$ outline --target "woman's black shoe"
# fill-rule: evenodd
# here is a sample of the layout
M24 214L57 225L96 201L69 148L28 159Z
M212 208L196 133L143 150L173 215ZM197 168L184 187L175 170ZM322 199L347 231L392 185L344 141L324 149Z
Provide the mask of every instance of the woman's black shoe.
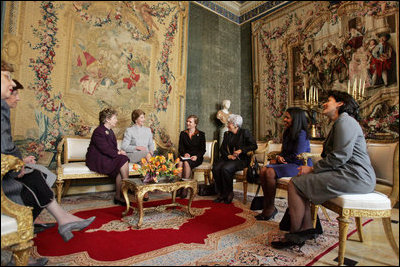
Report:
M317 229L312 228L303 231L292 233L286 233L285 235L285 239L289 241L299 243L307 241L305 240L313 239L317 237L318 233Z
M232 200L233 200L234 194L233 192L230 192L226 198L225 197L224 203L227 204L231 204Z
M119 200L115 198L114 199L114 204L124 206L126 205L126 202L124 201Z
M225 200L224 199L222 196L220 196L213 200L214 203L220 203Z
M188 189L186 188L184 189L183 189L181 194L180 197L181 199L185 199L187 197L188 193Z
M287 241L275 241L271 242L271 246L274 248L279 249L287 248L298 245L297 246L301 247L306 243L304 242L297 243L295 242L289 241L285 240Z
M272 214L268 216L266 216L261 213L255 216L256 219L258 220L262 220L267 221L274 218L278 212L278 211L275 207L274 210Z

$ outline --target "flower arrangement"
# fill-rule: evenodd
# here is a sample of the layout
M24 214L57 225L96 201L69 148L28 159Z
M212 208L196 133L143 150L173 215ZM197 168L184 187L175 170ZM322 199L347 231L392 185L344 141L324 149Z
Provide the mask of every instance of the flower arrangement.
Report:
M141 159L141 165L137 164L133 164L133 170L137 171L145 178L143 182L148 183L153 182L157 183L160 177L166 177L170 180L173 180L175 176L182 172L182 167L176 167L177 163L181 160L177 157L174 161L173 153L169 153L167 158L164 156L159 156L151 157L148 162L145 157Z

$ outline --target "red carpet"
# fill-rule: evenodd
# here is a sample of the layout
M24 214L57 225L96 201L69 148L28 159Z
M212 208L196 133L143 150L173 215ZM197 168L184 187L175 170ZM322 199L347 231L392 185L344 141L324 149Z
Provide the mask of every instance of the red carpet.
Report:
M208 235L213 233L239 225L245 222L244 218L236 215L244 210L233 205L219 204L214 203L210 200L200 200L192 202L192 209L197 208L206 210L202 215L190 218L178 229L154 229L150 228L137 230L132 228L125 231L108 231L101 230L90 233L90 229L97 229L111 221L117 220L121 221L121 214L125 207L117 206L89 210L75 213L78 217L87 218L92 216L96 216L96 220L87 228L79 232L73 232L75 237L65 244L55 227L38 234L34 241L38 253L43 256L62 256L76 253L86 251L90 258L99 261L114 261L134 256L143 253L152 251L179 243L184 243L188 244L193 243L203 244ZM170 203L172 200L162 200L145 203L145 207L157 204L163 204ZM187 200L178 200L182 204L187 203ZM145 218L149 215L145 211ZM128 215L132 214L131 210Z
M193 218L180 208L161 211L146 211L141 230L134 228L139 217L131 212L127 216L120 218L124 207L112 205L113 192L67 197L63 199L63 208L83 218L98 216L93 224L81 232L74 232L75 237L65 244L55 227L45 230L34 239L35 243L32 253L33 257L47 257L49 261L48 265L57 266L98 266L113 265L126 266L130 265L173 266L191 265L200 266L224 266L228 265L247 266L305 266L315 264L324 255L338 245L339 228L334 213L328 210L330 221L320 212L320 219L325 233L312 240L308 240L304 246L278 250L271 247L271 242L282 238L284 233L279 230L278 225L287 207L286 199L276 199L275 204L280 213L271 221L257 221L254 216L256 212L249 210L250 203L243 205L241 195L237 195L232 204L228 205L221 203L217 204L212 202L213 197L203 197L197 196L192 205ZM170 203L169 194L153 192L150 199L154 201L143 203L147 206ZM38 218L44 222L53 222L53 217L45 210ZM354 221L349 224L349 235L354 233L355 225ZM177 200L186 205L187 200Z

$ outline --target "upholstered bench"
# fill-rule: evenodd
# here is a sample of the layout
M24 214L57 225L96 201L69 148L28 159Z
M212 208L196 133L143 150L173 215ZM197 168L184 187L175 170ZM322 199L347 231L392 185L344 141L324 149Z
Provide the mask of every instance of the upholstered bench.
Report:
M108 177L106 175L97 173L90 170L85 164L85 160L87 149L90 143L90 137L68 136L62 137L62 139L57 148L57 173L56 188L57 200L60 204L61 200L62 194L67 192L72 179L102 178ZM129 175L137 175L140 174L132 169L133 163L129 163ZM123 140L117 140L119 149ZM65 181L65 187L63 186Z

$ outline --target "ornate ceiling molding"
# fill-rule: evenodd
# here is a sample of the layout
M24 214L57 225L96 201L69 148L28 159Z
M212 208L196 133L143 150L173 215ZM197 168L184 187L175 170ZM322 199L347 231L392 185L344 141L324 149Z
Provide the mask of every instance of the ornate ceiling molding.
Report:
M243 24L247 22L251 21L256 18L268 14L281 8L292 2L293 1L192 1L195 3L225 18L239 25Z

